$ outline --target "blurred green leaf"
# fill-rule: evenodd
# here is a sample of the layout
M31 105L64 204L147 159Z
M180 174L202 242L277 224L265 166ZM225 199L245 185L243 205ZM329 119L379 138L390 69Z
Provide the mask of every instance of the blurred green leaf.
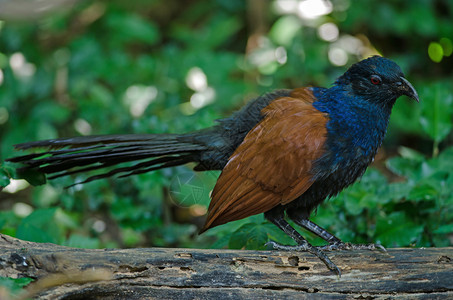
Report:
M438 157L435 159L437 163L435 166L439 171L452 172L453 170L453 147L449 147L440 153Z
M208 32L205 32L203 46L209 49L214 49L224 43L235 33L241 28L241 23L235 15L231 17L223 18L215 18L209 26L207 26Z
M0 168L0 191L5 187L8 185L9 185L11 177L9 175L3 168Z
M408 246L420 239L424 226L415 224L408 218L404 212L393 212L388 215L380 219L376 225L376 241L381 244L387 247L397 247Z
M8 211L4 210L6 211L0 211L0 228L1 232L6 234L5 230L6 231L9 231L9 229L4 230L6 226L15 227L16 227L20 220L13 211L9 210ZM10 232L9 232L7 233L12 233Z
M48 242L53 243L58 243L60 239L60 228L52 221L54 218L56 212L56 208L49 208L45 209L38 209L34 211L28 216L23 219L17 228L16 237L23 240L44 243Z
M45 174L36 170L32 169L22 169L20 168L16 170L17 174L16 180L17 179L24 179L32 185L35 186L42 185L46 183L46 178Z
M425 156L421 153L413 149L406 147L405 147L402 146L398 148L398 152L400 155L402 157L411 161L423 161L425 160Z
M157 42L160 38L159 31L153 23L149 20L145 20L137 14L130 14L126 12L115 12L117 13L112 13L107 16L107 24L112 33L114 32L113 38L119 41L124 42L133 42L135 43L140 42L151 45Z
M65 246L77 248L95 249L100 247L100 242L97 238L92 238L76 234L72 234L67 241L66 241L62 244Z
M5 288L13 294L13 295L16 294L29 284L34 281L34 279L26 277L17 278L1 277L0 278L0 287L4 287Z
M294 39L295 35L301 30L303 25L300 19L293 15L287 15L289 16L284 16L278 19L273 25L269 33L270 38L276 43L280 45L289 46Z
M363 197L365 197L366 193L362 192L348 190L344 195L345 207L348 211L350 213L353 215L357 215L361 213L363 211L364 207L365 206L360 205L360 203Z
M420 98L425 100L422 105L422 114L420 120L423 129L429 136L433 140L438 143L445 139L445 138L450 132L452 128L453 110L453 96L448 88L439 82L428 87L423 87L420 92Z
M260 225L261 227L262 225L262 230L266 232L269 240L265 240L264 243L257 248L255 249L262 249L267 241L270 240L277 242L284 245L295 245L296 243L294 240L287 235L282 232L277 226L271 223L267 222Z
M208 246L211 248L216 249L218 249L227 248L228 246L231 235L229 234L223 234L222 236L218 235L216 240L215 241L215 242Z
M440 234L448 234L453 232L453 224L447 224L439 226L435 231L434 229L433 233Z
M398 175L401 176L411 179L415 179L419 178L420 174L421 161L400 157L395 157L386 161L386 166L389 170Z
M414 187L413 187L408 196L408 200L420 201L429 200L434 200L437 195L439 194L437 190L431 185L427 183L423 183L425 184L419 184Z
M389 187L388 192L392 200L397 201L407 198L412 188L412 187L409 183L405 182L394 182L396 183L392 183L387 187Z
M242 226L233 233L230 238L228 245L229 249L253 249L257 250L260 249L264 249L264 244L268 241L268 237L267 233L263 224L251 223L247 223Z

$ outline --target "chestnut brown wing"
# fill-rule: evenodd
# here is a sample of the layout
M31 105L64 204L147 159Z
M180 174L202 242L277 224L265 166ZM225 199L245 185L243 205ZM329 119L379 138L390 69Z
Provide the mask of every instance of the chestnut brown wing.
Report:
M314 99L312 92L308 89L298 89L293 91L290 97L285 97L274 100L262 110L264 117L248 134L229 159L220 176L213 190L206 223L202 231L218 225L268 211L278 205L289 203L305 192L313 184L311 170L313 162L322 155L327 133L326 124L328 120L326 115L312 106Z

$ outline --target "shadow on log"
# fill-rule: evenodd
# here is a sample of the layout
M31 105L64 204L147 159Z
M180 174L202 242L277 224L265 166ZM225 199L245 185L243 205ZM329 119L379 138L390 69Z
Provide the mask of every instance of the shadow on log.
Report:
M0 234L0 275L13 278L28 277L36 279L28 288L28 294L22 296L40 299L195 299L248 299L253 298L296 299L387 299L391 298L406 299L420 299L453 298L453 248L401 249L388 249L388 253L365 251L352 251L330 252L329 255L342 271L341 279L332 273L315 257L306 253L271 251L217 250L152 248L136 249L78 249L49 244L43 244L24 241Z

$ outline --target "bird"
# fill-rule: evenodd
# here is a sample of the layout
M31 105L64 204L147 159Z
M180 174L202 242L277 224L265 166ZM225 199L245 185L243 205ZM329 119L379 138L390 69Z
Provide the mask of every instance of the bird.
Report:
M48 175L49 179L84 172L99 170L104 172L88 177L83 183L117 175L123 177L195 162L194 171L221 170L212 192L205 225L201 228L200 233L216 226L262 213L266 219L295 241L297 245L283 245L271 240L266 244L273 249L308 252L316 256L333 272L340 276L341 272L324 251L348 249L384 249L379 244L357 245L346 243L310 220L311 213L327 199L334 196L361 177L372 162L386 134L392 108L399 97L405 95L419 103L418 94L396 63L381 56L372 56L353 64L327 88L314 86L278 90L259 96L228 117L216 121L216 125L200 130L182 134L136 134L83 136L22 143L14 146L18 150L39 149L38 152L10 158L9 161L22 164L19 170L39 172ZM288 222L288 218L304 229L324 239L328 243L323 246L313 246ZM126 166L117 166L125 162L134 163Z

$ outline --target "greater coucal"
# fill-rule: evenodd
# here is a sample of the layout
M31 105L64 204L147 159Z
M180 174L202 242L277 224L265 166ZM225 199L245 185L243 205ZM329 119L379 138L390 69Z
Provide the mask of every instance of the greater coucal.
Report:
M45 147L49 151L16 157L8 160L24 164L24 168L52 174L51 178L113 166L121 163L135 161L135 165L116 168L107 172L89 177L85 182L118 174L127 176L194 162L196 171L213 170L222 170L212 193L207 219L201 232L218 225L261 213L295 241L298 246L288 246L269 241L273 249L307 251L319 257L329 269L340 275L339 269L321 250L374 248L376 245L353 245L347 244L309 220L311 212L327 198L334 196L361 176L372 161L385 136L392 107L399 96L406 95L419 102L417 93L397 64L386 58L374 56L353 65L328 88L316 87L307 87L290 90L278 90L259 97L228 118L222 119L213 127L187 134L160 134L88 136L31 142L16 145L17 150ZM285 211L287 216L297 224L327 241L329 245L322 247L313 247L285 220Z

